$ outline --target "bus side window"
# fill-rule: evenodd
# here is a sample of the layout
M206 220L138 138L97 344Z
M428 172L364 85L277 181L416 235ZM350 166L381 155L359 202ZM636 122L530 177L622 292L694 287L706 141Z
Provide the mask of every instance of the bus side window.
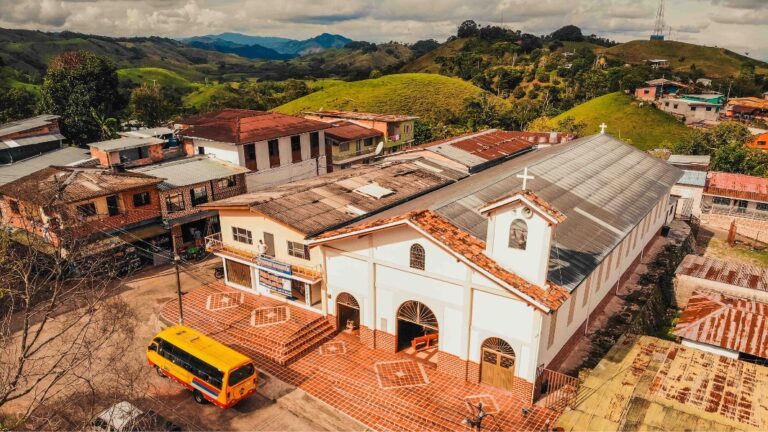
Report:
M158 351L158 347L156 343L153 343L149 345L148 350L151 351L157 352Z

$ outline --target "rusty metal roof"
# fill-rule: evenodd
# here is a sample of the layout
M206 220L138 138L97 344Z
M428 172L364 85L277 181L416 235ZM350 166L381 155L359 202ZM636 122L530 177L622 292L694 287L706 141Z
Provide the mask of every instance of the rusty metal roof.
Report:
M303 114L324 117L328 117L344 119L388 122L399 122L418 119L417 116L394 114L389 114L371 113L348 111L307 111Z
M248 110L227 109L216 112L190 117L177 122L181 130L180 135L191 138L198 138L238 144L244 144L322 130L332 127L328 123L279 113Z
M694 255L687 255L676 270L676 274L689 276L741 287L763 291L768 291L768 268L728 261Z
M768 202L768 178L757 177L741 174L711 171L707 176L707 182L704 190L704 194L759 201Z
M759 357L768 359L768 304L745 298L729 296L716 292L694 291L677 323L674 334L685 339Z
M343 120L331 123L332 127L325 130L325 135L342 142L357 140L366 138L370 138L383 136L382 132L375 129L369 128L347 121Z

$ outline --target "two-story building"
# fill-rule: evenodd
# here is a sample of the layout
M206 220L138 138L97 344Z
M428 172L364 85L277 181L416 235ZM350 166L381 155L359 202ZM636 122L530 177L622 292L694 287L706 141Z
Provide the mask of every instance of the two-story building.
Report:
M353 165L371 162L376 155L376 151L379 143L383 143L383 133L378 130L366 127L344 120L331 122L332 127L325 130L326 148L326 159L328 166L327 172L347 168Z
M97 159L100 166L106 167L121 166L127 168L142 166L184 156L183 149L180 145L171 145L167 139L148 136L124 136L116 139L88 144L93 158Z
M729 230L732 223L736 225L737 233L754 239L768 232L768 179L741 174L711 171L707 175L706 184L703 191L701 207L701 221L724 230Z
M635 98L639 100L652 102L669 95L674 95L682 90L690 87L680 82L670 80L663 78L646 81L644 87L637 88L635 91Z
M681 121L688 125L697 123L704 124L712 124L716 123L720 115L722 104L710 102L703 100L684 98L674 98L664 97L659 100L656 105L659 109L673 115Z
M206 248L222 258L225 270L225 283L229 286L286 300L306 308L322 313L326 301L322 267L323 257L319 251L310 251L307 238L314 234L348 224L390 207L449 184L460 178L462 174L425 160L404 162L383 162L367 165L358 165L318 177L289 183L259 192L255 192L209 203L201 207L219 211L221 233L206 238Z
M413 144L414 140L414 122L419 117L407 115L402 115L369 113L346 111L309 111L304 113L305 118L329 122L340 120L346 120L364 127L378 130L383 134L384 142L384 153L393 153Z
M43 114L34 117L11 122L0 125L0 164L10 164L27 158L45 153L61 148L64 138L60 132L58 115Z
M178 131L187 155L204 154L247 168L251 171L247 176L248 190L256 190L296 180L315 176L326 173L325 130L331 127L328 123L278 113L235 109L227 109L219 111L195 116L180 120L175 126Z
M134 233L143 227L158 222L161 214L157 186L162 180L148 175L100 168L66 167L48 167L8 183L0 187L0 213L3 225L12 231L24 231L56 247L62 246L61 239L66 237L67 241L78 239L88 243L96 250L118 245L113 240L118 237L129 243L139 240Z
M218 212L201 207L207 203L232 197L246 192L245 174L249 169L228 162L206 156L194 156L138 168L130 171L162 179L159 185L159 200L162 216L162 224L167 231L152 238L146 240L163 251L173 250L176 254L191 246L203 248L203 238L219 231Z

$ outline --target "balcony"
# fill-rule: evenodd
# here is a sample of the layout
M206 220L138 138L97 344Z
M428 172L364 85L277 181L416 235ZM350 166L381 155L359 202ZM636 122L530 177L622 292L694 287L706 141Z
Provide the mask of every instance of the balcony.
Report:
M359 150L350 150L342 152L340 150L337 154L335 151L332 155L332 161L335 163L344 163L351 162L358 159L362 159L368 157L374 156L375 152L375 146L371 146L365 147Z
M236 247L222 241L221 233L216 233L205 238L205 244L207 252L218 253L254 263L259 269L283 275L288 275L308 283L316 283L322 279L322 269L319 265L312 267L296 265L281 261L274 258Z
M712 204L714 205L704 206L702 208L702 213L707 214L713 214L744 218L766 221L768 220L768 211L764 211L755 209L744 208L736 206L731 206Z

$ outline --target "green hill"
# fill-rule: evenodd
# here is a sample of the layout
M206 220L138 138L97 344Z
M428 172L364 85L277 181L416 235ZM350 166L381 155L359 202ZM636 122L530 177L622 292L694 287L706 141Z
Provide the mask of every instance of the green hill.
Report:
M689 71L691 66L695 64L698 69L704 70L708 77L719 78L736 77L743 63L750 63L755 65L756 73L768 73L768 64L723 48L703 46L675 41L661 41L638 40L620 44L610 48L599 50L609 58L615 58L631 64L640 64L649 59L669 59L671 69L681 71Z
M643 107L628 95L620 93L612 93L591 100L561 114L552 120L556 122L568 117L587 123L586 135L593 134L599 132L599 125L604 122L608 126L607 133L620 138L637 147L644 150L670 145L681 140L690 134L691 130L671 116L646 103Z
M389 114L409 114L427 118L436 118L444 111L458 112L466 98L481 95L483 90L463 80L434 74L424 74L415 73L390 75L375 79L335 84L278 107L274 111L290 114L296 114L309 110L341 110L384 113ZM506 104L506 102L494 96L489 96L495 103Z
M424 73L440 73L440 65L434 60L439 57L448 57L456 54L460 52L468 40L465 38L458 38L444 43L434 50L427 53L422 56L415 59L404 66L401 72L413 73L417 72Z
M122 81L127 81L135 85L150 84L155 83L165 88L190 89L198 88L199 84L191 81L177 73L163 68L145 67L127 68L117 70L118 78Z

